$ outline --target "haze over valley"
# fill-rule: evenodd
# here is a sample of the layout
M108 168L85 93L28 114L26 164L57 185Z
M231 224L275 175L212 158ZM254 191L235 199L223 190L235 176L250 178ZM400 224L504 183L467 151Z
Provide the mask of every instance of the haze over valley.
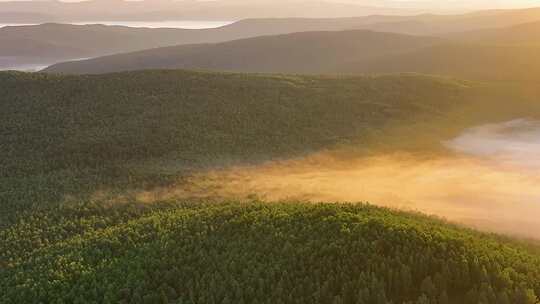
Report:
M171 303L194 304L266 303L297 304L540 304L540 2L533 0L470 1L348 0L264 0L172 1L166 0L0 1L0 303Z
M445 155L396 152L359 157L342 151L329 151L291 160L271 162L258 166L241 166L230 169L212 171L196 177L192 182L196 187L187 191L184 187L159 189L152 192L143 192L138 194L142 201L151 201L173 197L184 197L192 195L226 197L230 199L246 199L253 196L272 201L291 199L314 202L326 201L337 202L348 202L365 201L381 206L430 214L482 230L535 239L540 239L540 203L540 185L538 147L540 140L538 122L523 120L484 125L470 129L445 143L449 150Z

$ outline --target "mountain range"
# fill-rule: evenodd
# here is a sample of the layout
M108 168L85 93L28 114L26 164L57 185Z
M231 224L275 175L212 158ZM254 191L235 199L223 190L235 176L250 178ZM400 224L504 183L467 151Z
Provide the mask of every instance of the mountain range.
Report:
M423 36L441 36L453 40L478 41L483 40L489 42L490 37L511 37L516 40L534 37L534 31L537 27L533 22L540 22L540 9L528 9L524 10L497 10L457 15L375 16L344 18L316 18L246 19L221 28L194 30L163 28L154 29L148 28L133 28L120 26L56 24L52 23L30 26L11 26L0 28L0 69L20 64L39 63L48 64L84 58L90 58L162 47L191 44L216 43L262 36L277 35L311 31L343 31L360 29ZM521 23L531 23L530 30L523 29ZM516 37L516 32L523 32L523 38ZM498 30L509 27L504 34Z
M39 23L44 22L64 22L114 20L150 21L161 20L238 20L248 18L271 18L309 17L314 18L321 17L342 17L363 16L376 14L381 15L415 14L424 11L420 9L408 8L393 8L393 6L400 7L399 2L393 1L376 0L359 4L354 2L338 1L305 1L301 0L275 1L262 0L252 1L233 0L221 1L197 1L191 0L183 1L161 0L130 1L114 0L93 0L81 2L65 2L52 0L44 1L22 1L0 2L0 20L7 22Z
M316 74L340 72L339 67L348 63L356 62L360 59L368 61L387 56L418 49L436 44L440 39L429 37L425 37L388 33L381 33L363 30L320 32L305 32L282 35L258 37L214 44L199 44L160 48L125 54L121 54L74 62L63 63L51 66L44 71L51 72L74 73L103 73L121 71L147 69L196 69L230 71L273 73L307 73Z
M444 38L378 32L362 30L315 32L305 32L282 35L267 36L237 40L222 43L182 45L108 56L73 62L60 63L45 69L45 72L90 74L147 69L190 69L247 72L281 73L328 74L403 73L409 72L444 75L475 80L532 80L540 78L540 61L537 55L540 51L535 39L538 28L538 22L506 28L452 34Z

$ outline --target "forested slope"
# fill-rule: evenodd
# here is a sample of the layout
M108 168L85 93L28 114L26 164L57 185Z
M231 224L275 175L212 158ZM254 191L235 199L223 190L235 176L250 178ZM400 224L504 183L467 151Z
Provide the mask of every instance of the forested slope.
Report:
M206 73L175 70L129 72L103 75L65 76L36 73L0 72L0 226L0 303L280 303L475 304L482 303L537 304L540 291L540 250L537 246L473 232L418 215L396 212L363 205L317 205L295 202L274 204L237 202L163 201L147 204L128 194L130 189L143 190L180 181L183 176L207 168L298 156L339 146L354 147L357 154L374 149L412 149L417 143L435 149L442 138L482 122L540 115L540 106L518 88L419 75L394 75L374 77L347 77Z
M3 156L0 161L2 183L1 199L2 217L27 207L61 199L66 194L91 193L114 185L155 184L195 168L294 156L342 144L358 142L358 146L368 148L371 143L384 140L379 135L390 124L416 120L423 121L445 115L444 111L465 103L469 88L468 83L425 76L339 77L275 76L186 72L182 71L147 71L93 76L55 76L44 74L0 73L0 84L4 93L0 96L0 139Z
M0 73L0 127L1 157L0 226L11 222L10 218L30 206L42 206L50 202L57 202L70 195L88 195L104 190L153 187L177 179L193 170L299 156L338 146L350 146L359 152L380 148L392 150L419 147L427 151L440 145L441 139L456 135L465 128L488 122L538 116L540 107L535 101L538 92L526 97L520 88L508 89L499 83L495 86L420 75L402 75L371 77L330 77L229 74L180 71L145 71L91 76L60 76L24 73Z
M486 303L537 304L540 291L540 257L535 249L451 226L422 216L396 212L363 205L310 204L295 202L275 204L234 202L229 204L183 203L165 203L151 206L121 205L106 207L89 204L77 206L71 205L33 213L9 229L0 231L3 240L0 244L0 302L5 303L324 303L362 303L469 304Z

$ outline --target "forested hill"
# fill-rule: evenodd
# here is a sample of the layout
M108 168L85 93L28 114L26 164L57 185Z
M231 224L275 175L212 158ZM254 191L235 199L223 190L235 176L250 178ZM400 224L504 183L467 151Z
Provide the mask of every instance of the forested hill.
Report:
M537 304L540 293L540 257L538 249L469 231L420 216L360 205L314 204L291 202L277 204L232 202L227 204L166 202L153 205L121 204L107 207L94 203L68 205L39 212L29 212L18 224L0 232L0 302L8 304L23 303L303 303L339 304L351 303L398 304Z
M239 74L151 70L100 75L64 76L39 73L0 72L0 291L0 303L292 303L461 304L537 304L540 293L540 249L536 245L480 234L418 215L396 212L363 205L240 202L160 201L145 204L130 194L130 190L144 191L181 182L191 172L225 165L292 157L337 146L355 147L355 153L413 148L416 143L438 145L445 135L458 133L468 127L486 122L540 114L540 105L503 86L418 75L393 75L374 77L348 77Z
M3 156L0 160L1 184L1 217L28 206L57 200L67 194L82 194L121 184L155 184L195 167L214 166L292 156L357 141L366 149L370 143L384 140L379 135L389 124L415 120L422 121L445 115L444 111L467 103L468 83L425 76L345 77L274 76L191 72L183 71L146 71L92 76L58 76L35 73L0 73L1 92L0 101L0 139Z
M298 156L340 145L354 146L356 150L368 151L376 147L392 149L414 149L418 145L425 149L437 148L442 137L456 135L465 128L492 121L540 116L540 105L531 98L500 85L495 86L421 75L393 75L374 77L338 77L211 73L168 70L164 71L143 71L101 75L61 76L48 74L6 72L0 73L0 130L2 156L0 160L0 209L0 226L10 222L6 218L31 205L43 205L69 195L84 195L103 188L150 187L167 181L194 169Z

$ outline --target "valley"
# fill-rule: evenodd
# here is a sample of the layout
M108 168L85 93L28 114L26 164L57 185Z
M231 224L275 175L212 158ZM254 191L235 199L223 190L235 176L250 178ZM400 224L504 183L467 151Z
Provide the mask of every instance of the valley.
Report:
M137 193L138 199L146 203L169 199L184 199L192 197L213 198L223 198L231 200L247 200L255 198L267 201L297 200L311 202L370 202L379 206L431 215L484 231L540 240L540 222L537 216L540 212L540 177L537 171L539 160L534 146L539 142L538 137L530 140L526 136L537 135L538 129L528 129L529 124L513 122L484 126L472 129L446 143L450 150L445 153L422 153L400 152L363 156L343 151L330 151L296 159L270 162L255 166L241 166L202 173L189 180L188 187L181 185ZM500 135L497 131L504 132L512 127L513 134Z
M322 1L173 1L169 0L64 2L63 1L0 1L0 294L0 303L251 304L540 304L540 43L540 9L516 3L464 1L370 1L365 3Z

